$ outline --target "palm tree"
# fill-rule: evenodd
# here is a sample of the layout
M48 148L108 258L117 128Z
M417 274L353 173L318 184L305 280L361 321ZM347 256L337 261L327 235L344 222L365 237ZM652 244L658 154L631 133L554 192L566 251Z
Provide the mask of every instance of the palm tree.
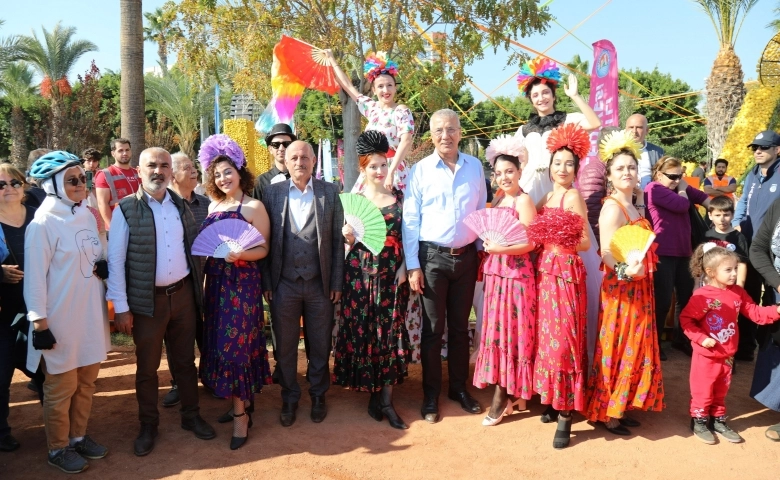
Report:
M41 95L50 99L52 114L52 142L55 149L63 148L67 143L61 136L63 116L63 98L71 93L71 87L67 77L70 71L78 60L86 53L99 50L95 44L87 40L72 40L76 32L76 27L63 27L58 22L51 32L42 26L43 38L39 39L35 33L30 37L26 36L22 37L20 43L23 58L31 64L43 78L41 85Z
M130 140L132 147L132 155L131 164L136 166L141 152L145 147L145 101L143 59L144 46L142 4L142 0L120 0L120 59L121 73L120 96L121 128L121 136Z
M210 93L204 93L180 71L174 67L165 77L158 77L151 75L146 76L147 96L147 104L150 109L155 110L170 120L178 137L178 144L181 151L194 159L194 145L199 133L201 116L207 115L212 107L213 98Z
M144 27L144 40L157 43L158 47L159 64L162 70L163 74L167 74L168 56L168 45L171 40L181 35L181 32L173 26L176 16L176 11L171 8L161 7L152 12L145 12L144 16L148 22L146 27Z
M11 162L23 171L27 168L27 151L24 114L22 108L36 93L36 88L33 82L34 71L26 64L18 61L7 66L0 77L0 90L4 95L4 99L11 105L11 115L10 126L12 143L11 148Z
M709 76L706 81L707 140L709 149L714 159L719 157L729 129L743 103L746 92L743 72L740 60L734 51L734 45L746 15L758 0L693 0L711 20L716 32L720 47Z
M12 36L10 37L0 37L0 72L2 72L7 66L21 57L21 53L19 47L19 36ZM0 18L0 28L6 22Z
M776 18L767 24L767 28L769 28L776 33L780 33L780 18ZM773 10L775 16L780 17L780 1L778 1L776 6Z

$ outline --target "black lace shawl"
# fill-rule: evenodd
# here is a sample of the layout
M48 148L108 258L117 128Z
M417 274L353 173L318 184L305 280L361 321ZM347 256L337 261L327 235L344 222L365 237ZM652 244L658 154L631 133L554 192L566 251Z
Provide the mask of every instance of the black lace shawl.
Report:
M535 113L531 114L527 123L522 128L523 137L527 137L531 133L535 132L541 135L545 132L549 131L563 124L566 118L566 112L559 111L555 111L552 115L540 116Z

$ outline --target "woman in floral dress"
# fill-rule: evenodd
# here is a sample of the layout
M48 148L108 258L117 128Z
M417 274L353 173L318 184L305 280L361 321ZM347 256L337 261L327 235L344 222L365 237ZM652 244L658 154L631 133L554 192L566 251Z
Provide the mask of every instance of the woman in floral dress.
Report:
M586 271L578 252L589 249L590 243L587 228L587 215L584 201L573 185L579 166L580 158L587 154L590 146L588 134L582 128L572 125L565 125L553 131L548 140L548 149L553 153L550 165L550 172L554 183L553 190L541 200L539 215L529 227L529 239L543 247L537 261L537 289L539 293L536 318L537 340L533 380L534 389L541 397L541 403L549 406L541 418L544 423L558 419L553 448L565 448L569 443L573 410L582 411L585 407L584 393L587 371L586 325L587 315Z
M401 383L407 374L408 352L408 336L404 321L409 294L401 237L402 204L403 196L400 190L389 191L383 184L388 172L386 154L388 147L387 139L379 132L370 131L362 133L357 142L360 168L367 178L366 187L362 194L379 208L385 219L387 230L385 246L376 257L361 243L356 241L352 226L344 225L343 234L351 249L346 258L344 290L341 305L341 322L336 338L333 383L356 390L371 392L368 414L378 422L387 417L391 426L400 429L409 428L395 411L392 403L393 385Z
M605 199L599 220L603 262L606 273L603 280L601 294L601 315L592 371L588 385L588 403L586 415L590 421L601 422L611 433L628 436L631 432L625 427L639 427L640 423L624 414L628 409L660 411L664 408L664 393L655 321L653 275L657 258L652 249L644 259L627 264L618 262L611 252L610 243L615 232L625 225L637 225L651 232L652 227L633 205L632 197L638 181L638 162L640 146L622 130L605 137L600 148L601 158L606 161L607 180L613 192Z
M247 441L248 429L252 425L250 403L263 385L272 383L263 328L264 321L261 301L260 272L258 261L267 255L269 247L265 244L237 253L230 252L225 259L209 257L204 268L206 278L204 332L205 357L201 359L200 370L201 381L219 397L232 398L233 433L230 444L232 451L240 447ZM214 200L209 207L209 213L202 228L226 219L238 219L250 223L267 239L270 235L270 222L263 204L249 196L254 186L254 176L245 168L245 157L239 146L225 135L213 135L206 140L201 148L199 159L206 171L209 181L206 185L207 194Z
M530 243L502 246L485 239L484 251L489 254L483 266L484 288L483 324L473 383L479 388L495 385L492 405L482 423L486 426L496 425L518 405L521 411L525 409L525 401L531 398L535 339L536 290L534 269L528 253L535 247ZM486 153L487 159L493 165L497 183L504 194L493 208L508 210L523 225L527 226L536 218L536 210L531 198L520 189L519 180L521 173L519 157L523 148L522 140L517 137L500 137L491 141Z

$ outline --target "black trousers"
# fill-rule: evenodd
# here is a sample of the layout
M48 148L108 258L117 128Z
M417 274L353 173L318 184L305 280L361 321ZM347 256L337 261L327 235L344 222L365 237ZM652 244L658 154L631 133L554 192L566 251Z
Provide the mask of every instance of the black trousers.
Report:
M659 337L663 331L667 315L671 306L673 293L676 293L676 304L680 309L684 308L692 296L694 281L690 273L689 266L690 259L686 257L659 256L659 260L654 277L654 287L657 329ZM673 342L687 342L680 327L676 323L673 338Z
M745 289L748 294L756 304L771 305L775 303L774 289L770 286L766 286L762 297L762 287L764 287L764 282L763 278L748 261ZM758 325L740 314L738 321L739 341L738 350L738 354L748 355L752 355L757 344L756 340L758 329Z
M426 398L437 398L441 392L442 376L442 366L441 351L445 322L448 329L448 356L449 390L456 393L465 391L469 370L469 348L468 325L479 264L476 248L473 243L467 247L465 252L459 255L453 255L438 252L424 243L420 243L419 258L424 278L422 301L423 321L421 343L421 360L423 371L423 390Z

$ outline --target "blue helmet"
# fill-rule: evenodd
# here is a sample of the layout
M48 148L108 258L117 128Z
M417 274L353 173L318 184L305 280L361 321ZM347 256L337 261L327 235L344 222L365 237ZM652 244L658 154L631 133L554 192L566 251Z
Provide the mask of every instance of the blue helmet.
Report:
M29 176L36 179L44 180L50 178L63 169L74 166L81 165L80 159L74 155L64 151L53 151L46 154L34 162L30 168Z

